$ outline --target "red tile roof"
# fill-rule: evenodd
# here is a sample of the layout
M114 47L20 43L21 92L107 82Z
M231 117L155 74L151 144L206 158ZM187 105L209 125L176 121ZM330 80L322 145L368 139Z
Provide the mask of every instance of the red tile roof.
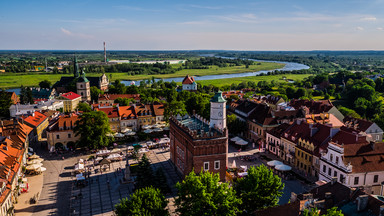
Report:
M135 112L134 106L120 106L118 112L118 113L122 120L123 119L128 119L137 118L137 116Z
M101 111L107 114L108 118L115 118L119 117L119 115L118 108L116 107L112 107L114 108L98 108L94 109L97 111Z
M45 121L48 117L41 113L37 111L36 112L35 110L34 115L26 117L25 119L24 117L24 121L31 125L35 126L33 127L37 127L44 121Z
M352 172L359 173L363 172L367 172L384 171L384 143L364 143L362 144L344 145L344 159L343 161L346 165L350 163L352 166Z
M191 84L196 81L194 79L192 76L186 75L187 76L183 79L182 84Z
M164 114L164 110L165 108L163 104L153 104L153 106L152 104L155 116L163 116Z
M70 115L60 116L58 120L58 124L59 128L64 128L62 129L67 130L68 127L72 129L75 127L75 122L78 121L79 117L77 116L79 115L73 114Z
M65 93L61 95L61 96L70 100L73 100L78 98L82 96L80 95L79 95L73 92L67 92L69 93Z
M374 123L372 122L367 120L354 118L349 116L346 116L343 120L344 122L346 127L352 128L356 130L366 132L366 130Z
M333 106L333 105L330 100L322 100L316 101L312 100L294 99L289 102L289 105L295 108L295 109L299 109L300 107L304 106L308 108L310 113L313 114L319 114L324 112L328 112Z

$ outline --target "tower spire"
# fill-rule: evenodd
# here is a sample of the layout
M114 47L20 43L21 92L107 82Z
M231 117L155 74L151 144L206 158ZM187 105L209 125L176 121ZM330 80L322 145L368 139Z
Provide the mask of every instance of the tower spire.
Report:
M77 78L80 76L79 69L79 65L78 64L76 54L74 57L74 77Z

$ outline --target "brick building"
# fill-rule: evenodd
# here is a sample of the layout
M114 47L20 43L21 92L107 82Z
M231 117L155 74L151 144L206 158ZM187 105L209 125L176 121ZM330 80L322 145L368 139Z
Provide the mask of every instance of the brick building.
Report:
M228 134L226 126L225 112L226 110L225 106L226 102L220 91L211 99L211 114L210 121L204 119L198 115L179 117L171 117L170 122L170 154L171 160L177 168L184 176L193 170L198 174L201 170L215 173L219 173L221 181L225 181L226 170L228 162Z

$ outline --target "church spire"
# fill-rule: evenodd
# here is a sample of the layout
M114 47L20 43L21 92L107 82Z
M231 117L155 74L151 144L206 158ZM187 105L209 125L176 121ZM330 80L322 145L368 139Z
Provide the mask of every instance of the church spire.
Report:
M77 78L80 76L79 70L79 66L77 61L77 57L75 55L74 58L74 77Z

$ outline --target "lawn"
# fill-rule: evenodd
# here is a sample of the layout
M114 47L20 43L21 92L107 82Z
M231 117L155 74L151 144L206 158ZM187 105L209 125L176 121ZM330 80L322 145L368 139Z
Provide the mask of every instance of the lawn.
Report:
M188 74L194 76L214 75L225 74L241 73L258 71L265 70L271 70L278 69L284 67L284 64L278 63L264 62L259 65L250 65L248 69L244 66L240 66L228 67L220 68L216 66L212 66L208 69L184 69L172 74L143 75L128 75L125 73L107 73L107 75L112 74L112 81L117 79L124 80L138 80L147 79L152 77L159 78L164 78L183 77ZM69 74L53 74L39 73L35 72L33 73L25 73L21 74L11 73L6 73L0 74L0 88L17 88L22 85L27 86L37 86L39 82L46 79L52 82L52 84L59 80L61 76L72 76ZM87 76L99 76L102 74L97 74L87 73ZM181 65L174 65L174 67L178 67Z
M203 85L209 85L211 84L215 86L220 87L226 85L230 85L233 83L238 84L244 81L246 82L251 81L255 82L264 81L270 81L274 80L278 82L288 82L284 80L283 81L283 77L286 77L286 79L299 80L301 80L308 77L312 75L313 74L281 74L283 75L279 75L259 76L242 77L234 78L223 79L211 80L207 80L197 81L197 82L202 84Z

